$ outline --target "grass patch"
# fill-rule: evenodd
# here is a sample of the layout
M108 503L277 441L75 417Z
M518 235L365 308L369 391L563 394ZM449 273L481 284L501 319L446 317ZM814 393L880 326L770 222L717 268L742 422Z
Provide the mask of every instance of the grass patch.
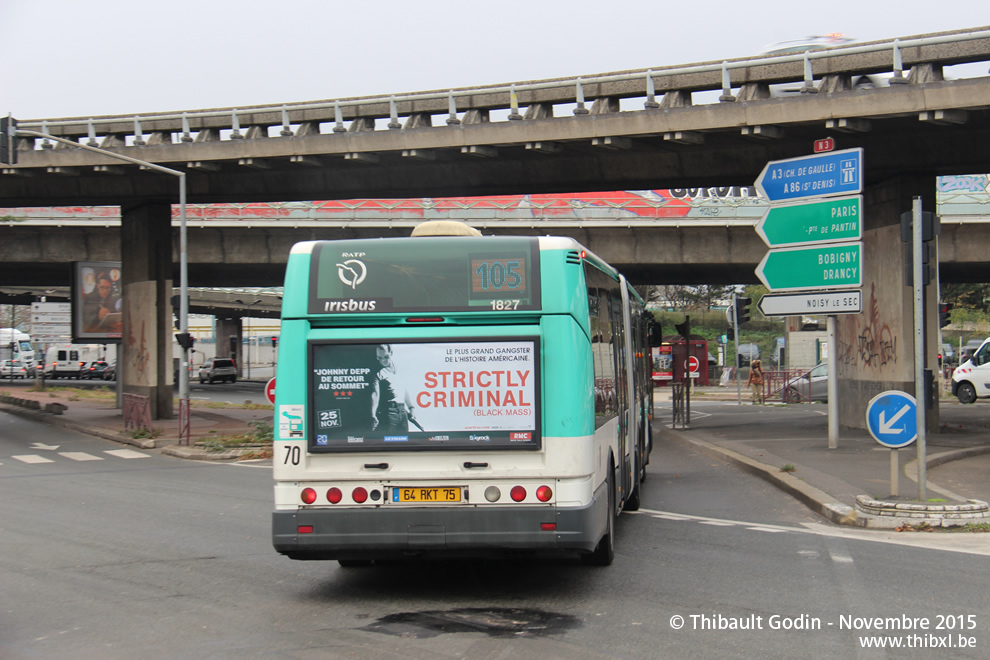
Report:
M116 399L116 391L107 386L103 386L91 388L57 387L48 386L43 389L39 385L35 385L27 389L28 392L46 392L51 397L64 396L72 401L76 401L82 398L105 400Z
M258 451L250 453L255 454L269 453L266 457L271 457L271 446L273 442L273 424L264 420L252 420L247 423L254 428L253 432L243 434L219 436L208 438L196 443L209 452L220 452L232 449L253 448L257 447ZM253 456L257 458L263 456Z
M212 401L194 400L190 400L190 404L195 407L218 409L228 409L233 408L251 410L274 410L274 406L270 404L252 403L247 403L240 404ZM178 409L178 398L174 399L175 408Z
M952 533L990 533L990 522L981 522L979 523L969 523L965 525L953 527L945 528L945 531Z
M796 467L792 464L786 464L780 468L780 471L783 472L791 473L796 471Z
M152 439L159 437L162 433L162 428L157 428L147 429L146 427L129 432L125 432L133 439L143 439L147 438Z

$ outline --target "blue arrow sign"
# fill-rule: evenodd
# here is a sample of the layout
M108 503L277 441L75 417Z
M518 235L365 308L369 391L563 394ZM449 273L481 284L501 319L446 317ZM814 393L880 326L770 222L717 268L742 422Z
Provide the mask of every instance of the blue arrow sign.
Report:
M869 402L866 413L867 428L876 441L882 445L892 448L901 448L912 444L917 438L917 403L912 395L897 390L881 392Z
M771 202L861 193L863 184L863 148L851 149L824 153L767 163L754 185Z

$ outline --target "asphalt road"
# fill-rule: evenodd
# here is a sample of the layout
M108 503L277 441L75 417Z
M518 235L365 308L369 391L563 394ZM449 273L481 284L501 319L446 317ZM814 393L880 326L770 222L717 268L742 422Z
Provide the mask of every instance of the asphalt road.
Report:
M610 568L590 568L573 561L462 561L344 569L334 562L294 562L275 553L270 544L271 473L266 463L214 464L190 462L70 433L0 412L0 658L32 658L493 658L814 658L903 657L907 652L866 651L859 640L879 633L861 629L870 617L925 617L928 628L887 632L906 645L913 635L926 644L972 640L976 647L925 649L916 657L989 657L985 576L990 566L988 555L942 550L946 536L929 534L885 540L891 535L835 528L763 482L677 445L660 443L653 456L640 513L623 515L617 528L617 559ZM711 405L710 414L730 414L730 408ZM951 617L954 630L936 630Z

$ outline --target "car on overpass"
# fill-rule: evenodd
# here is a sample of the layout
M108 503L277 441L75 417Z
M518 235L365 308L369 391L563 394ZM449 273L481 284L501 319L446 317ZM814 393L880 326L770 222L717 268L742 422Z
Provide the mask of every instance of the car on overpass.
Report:
M766 47L761 51L762 55L773 56L801 54L805 52L815 51L853 44L856 40L839 33L830 33L823 35L815 35L795 40L780 42ZM889 86L892 74L869 74L852 76L850 83L854 90L864 90ZM790 96L801 93L804 84L795 82L770 86L771 96L776 97Z

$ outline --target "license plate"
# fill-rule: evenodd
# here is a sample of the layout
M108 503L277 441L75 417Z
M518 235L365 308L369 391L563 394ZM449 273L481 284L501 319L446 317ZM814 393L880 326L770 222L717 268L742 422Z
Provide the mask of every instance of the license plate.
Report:
M399 503L449 503L461 501L461 487L394 487L392 490L392 501Z

